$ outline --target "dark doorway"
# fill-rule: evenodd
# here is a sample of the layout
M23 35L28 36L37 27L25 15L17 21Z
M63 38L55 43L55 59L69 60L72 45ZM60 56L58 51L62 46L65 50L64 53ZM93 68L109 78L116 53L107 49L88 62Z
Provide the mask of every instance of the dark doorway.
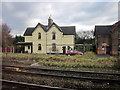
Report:
M66 52L66 47L65 46L61 48L63 48L63 54L67 53Z
M106 54L110 54L110 47L108 45L106 48Z

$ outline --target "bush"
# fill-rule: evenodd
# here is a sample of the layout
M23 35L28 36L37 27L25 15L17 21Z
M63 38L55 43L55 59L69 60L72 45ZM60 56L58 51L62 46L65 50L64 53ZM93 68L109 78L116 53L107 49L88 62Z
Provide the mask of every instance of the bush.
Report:
M116 69L120 69L120 58L116 58L118 59L114 61L114 68Z
M96 56L95 53L91 52L87 52L81 57L85 57L93 59L97 57Z

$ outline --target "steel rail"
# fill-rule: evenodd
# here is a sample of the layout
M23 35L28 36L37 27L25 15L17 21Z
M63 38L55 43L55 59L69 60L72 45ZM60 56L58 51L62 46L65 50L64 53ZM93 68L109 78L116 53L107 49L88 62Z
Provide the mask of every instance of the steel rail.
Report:
M47 76L52 77L62 78L73 79L77 79L87 81L92 81L103 82L116 83L120 84L120 80L118 79L104 79L100 78L86 77L72 76L59 75L51 74L39 73L33 72L19 71L3 70L3 72L7 72L10 73L8 74L13 73L11 74L16 73L24 75L36 75L41 76L45 76L49 77Z
M82 71L68 70L63 70L57 69L53 69L39 68L29 67L25 66L21 66L9 65L2 65L2 68L7 67L14 67L19 68L30 69L41 70L48 71L52 71L65 72L78 73L82 73L86 74L84 73L89 74L100 74L109 75L113 75L120 76L120 73L110 73L104 72L100 72L86 71Z
M32 88L36 89L40 89L38 90L42 89L53 90L74 90L72 89L62 88L58 87L54 87L43 85L34 84L22 82L12 81L1 79L3 80L0 79L1 82L2 80L2 84L12 85L13 87L13 85L16 86L14 85L21 87L26 87L24 88L28 87L30 89L34 89Z

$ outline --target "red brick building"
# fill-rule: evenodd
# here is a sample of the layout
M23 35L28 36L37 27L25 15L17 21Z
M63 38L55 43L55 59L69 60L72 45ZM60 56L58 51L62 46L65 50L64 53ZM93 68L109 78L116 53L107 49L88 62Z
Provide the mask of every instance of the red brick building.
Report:
M95 37L96 51L97 54L104 54L119 55L120 54L119 49L120 51L120 21L116 22L115 24L111 25L99 25L95 26L95 30L94 35Z

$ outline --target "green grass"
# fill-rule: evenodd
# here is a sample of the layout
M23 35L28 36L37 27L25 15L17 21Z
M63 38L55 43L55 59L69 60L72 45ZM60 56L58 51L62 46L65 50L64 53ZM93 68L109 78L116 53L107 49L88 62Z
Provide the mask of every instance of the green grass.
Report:
M14 53L16 54L11 53L7 54L3 54L3 59L9 59L13 60L11 59L20 60L29 60L30 62L37 63L41 65L48 66L60 67L71 68L78 68L82 67L89 68L119 68L120 66L119 66L120 64L117 64L120 62L120 58L112 57L106 57L102 58L104 57L101 58L97 56L93 53L91 52L87 52L86 54L81 56L79 55L72 56L60 55L50 55L34 54L20 54Z

